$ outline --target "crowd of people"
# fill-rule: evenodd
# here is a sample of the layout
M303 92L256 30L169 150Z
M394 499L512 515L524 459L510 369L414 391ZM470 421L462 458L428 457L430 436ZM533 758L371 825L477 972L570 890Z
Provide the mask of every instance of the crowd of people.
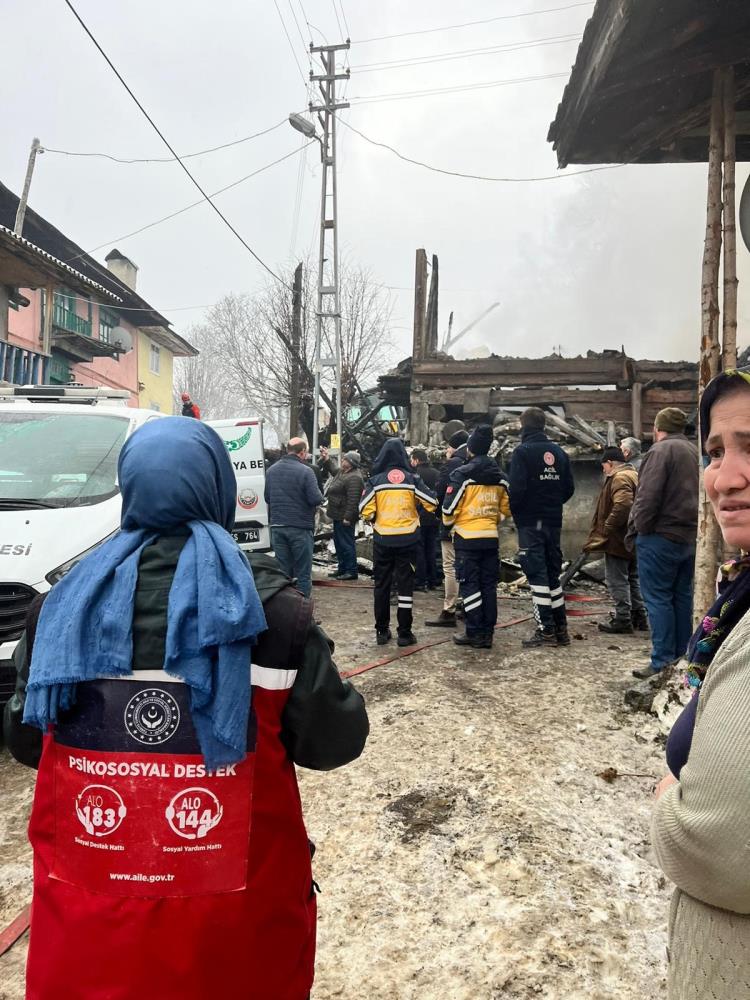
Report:
M545 412L532 407L521 415L522 434L506 475L490 453L493 431L486 424L451 436L442 468L433 471L420 448L409 454L400 438L386 441L365 482L358 453L320 457L330 477L324 492L303 440L294 438L266 478L275 556L242 554L230 535L235 510L235 481L229 455L217 434L198 419L167 418L149 423L127 440L119 460L123 528L31 606L25 634L15 650L18 685L6 711L5 736L15 758L39 770L29 831L35 860L26 996L48 1000L71 982L81 1000L142 995L204 1000L209 995L260 997L309 998L314 973L316 889L293 765L328 771L360 755L370 729L362 697L337 673L330 641L314 620L310 593L315 510L326 501L335 529L338 579L356 579L355 525L360 516L373 525L375 640L388 643L394 583L398 645L413 646L413 589L438 583L436 552L441 543L444 605L431 627L466 627L453 638L458 646L490 650L496 623L500 523L511 516L518 534L520 564L531 591L536 627L525 648L569 645L561 576L561 512L575 490L568 456L545 433ZM747 850L750 670L750 373L732 370L715 378L702 396L700 422L705 487L728 549L740 553L721 567L716 600L691 637L692 570L697 517L698 451L685 434L687 416L671 407L656 416L653 443L645 455L633 437L601 452L603 479L585 551L602 555L614 612L600 630L620 635L651 628L651 660L638 674L648 678L684 656L694 694L666 743L668 775L659 783L651 836L659 866L676 887L669 920L669 1000L732 1000L750 995L750 887Z

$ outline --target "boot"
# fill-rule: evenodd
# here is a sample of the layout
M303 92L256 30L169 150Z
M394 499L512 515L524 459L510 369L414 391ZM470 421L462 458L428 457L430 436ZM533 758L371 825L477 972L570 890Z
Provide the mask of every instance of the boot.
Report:
M418 644L418 640L412 632L398 635L397 644L400 647L406 647L413 646Z
M525 648L535 648L545 646L556 646L558 642L556 634L553 629L538 629L527 639L522 640L522 646Z
M632 625L634 630L640 632L649 632L649 627L648 618L645 611L640 611L636 612L633 612L631 616Z
M560 628L556 628L555 633L556 641L558 646L568 646L572 643L566 626Z
M447 627L456 628L456 617L455 613L443 610L437 619L424 622L426 626L435 627Z
M491 649L493 645L493 633L486 633L479 637L479 641L475 644L475 648L484 649Z
M376 633L376 640L378 645L384 645L391 641L392 635L390 628L382 630L378 630Z
M485 648L491 648L491 637L489 640L489 645L487 645L487 637L481 634L469 636L466 634L458 634L453 636L453 640L455 644L462 647L467 646L478 649Z
M633 634L634 628L630 621L616 618L613 618L606 622L602 622L598 623L598 628L601 632L609 634Z

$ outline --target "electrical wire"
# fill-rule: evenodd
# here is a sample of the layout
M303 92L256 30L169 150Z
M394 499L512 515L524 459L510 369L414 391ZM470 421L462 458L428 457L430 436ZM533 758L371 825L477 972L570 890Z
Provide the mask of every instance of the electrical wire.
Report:
M348 21L345 10L343 0L339 0L339 6L340 6L346 32L347 39L351 39L351 34Z
M506 86L544 81L569 77L569 72L562 72L532 76L506 79L470 84L405 92L398 92L386 94L365 95L361 97L351 97L350 102L359 105L387 102L393 100L402 100L453 93L460 93Z
M91 41L100 53L138 108L168 149L193 184L201 194L203 199L208 202L213 210L250 254L271 276L286 288L291 288L253 249L216 205L211 200L211 196L207 194L201 185L181 159L158 126L145 109L77 11L70 0L63 1L73 14Z
M170 163L177 162L178 157L146 158L123 158L101 152L72 151L52 148L44 146L44 152L76 157L91 157L104 158L115 162L127 164L156 163ZM286 124L289 120L285 118L273 126L248 136L206 149L186 154L182 154L181 159L187 159L205 155L239 145L251 140L267 134Z
M560 7L502 15L484 19L432 28L416 30L355 40L358 45L379 41L458 29L500 21L517 19L566 11L582 7L592 7L595 0L584 0L584 2L578 2Z
M384 70L397 69L486 55L530 49L571 42L580 40L581 34L569 34L524 42L508 43L501 45L475 49L471 49L431 56L415 57L411 59L396 60L380 63L364 64L354 67L358 73L376 72Z
M305 49L309 58L309 51L302 32L300 26L298 19L291 0L287 0L290 11L293 19L297 28L298 33L304 49Z
M89 256L98 250L111 245L122 242L162 223L170 220L202 204L206 201L210 203L210 199L226 192L238 186L253 177L269 169L273 166L298 154L316 140L311 140L310 142L261 167L203 198L150 223L145 225L134 231L111 240L107 240L88 251L84 251L64 263L70 263L85 256ZM286 287L286 283L271 272L270 273Z
M344 32L342 25L336 5L336 0L331 0L339 32L342 37Z
M305 77L298 59L296 53L295 49L285 23L279 6L277 0L274 0L274 5L276 9L293 56L293 58L304 84L306 87L308 82Z
M388 144L372 139L350 124L339 120L344 126L372 145L386 149L403 161L445 175L488 182L511 183L524 183L554 180L607 170L620 169L625 164L616 164L589 168L571 173L561 172L553 175L530 177L498 177L473 174L443 169L406 156Z

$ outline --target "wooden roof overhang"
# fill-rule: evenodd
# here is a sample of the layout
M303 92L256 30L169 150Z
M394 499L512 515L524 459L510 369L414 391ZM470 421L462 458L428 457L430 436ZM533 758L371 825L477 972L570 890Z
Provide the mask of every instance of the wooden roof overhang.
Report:
M584 33L573 69L548 136L557 153L559 165L613 163L702 162L708 159L708 139L713 71L724 66L735 66L737 123L737 161L750 161L750 2L746 0L598 0Z

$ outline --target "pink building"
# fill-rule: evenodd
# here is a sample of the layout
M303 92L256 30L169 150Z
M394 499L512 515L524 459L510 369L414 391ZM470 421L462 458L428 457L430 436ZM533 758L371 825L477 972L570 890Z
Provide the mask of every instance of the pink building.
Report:
M193 347L171 329L168 321L135 292L136 266L116 249L106 257L107 266L101 265L35 212L27 208L21 239L12 232L18 201L18 197L0 183L0 380L14 384L29 382L64 384L72 382L129 391L131 406L158 405L140 395L154 369L139 376L139 358L149 357L142 347L152 345L152 352L169 354L169 385L160 397L160 407L171 406L171 357L198 354Z

